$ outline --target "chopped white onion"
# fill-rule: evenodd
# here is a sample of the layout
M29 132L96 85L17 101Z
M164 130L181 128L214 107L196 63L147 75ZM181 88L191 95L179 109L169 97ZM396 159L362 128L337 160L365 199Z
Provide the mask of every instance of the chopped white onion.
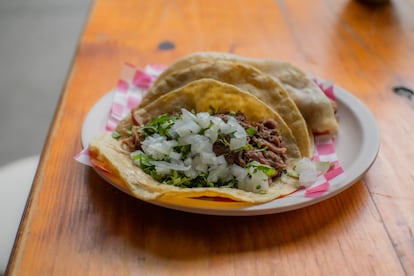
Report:
M317 179L318 176L315 170L309 169L311 170L303 171L299 174L299 184L304 187L308 187L312 185Z
M331 163L329 162L319 161L315 163L316 168L318 176L319 175L325 174L330 168L331 166Z
M204 136L208 138L213 143L218 139L219 131L219 127L216 125L214 125L212 126L204 132Z
M201 112L196 115L196 121L201 128L204 129L208 128L211 122L211 117L209 113L207 112Z
M150 136L145 139L142 143L142 148L144 152L152 157L152 158L161 160L168 156L173 149L173 147L177 146L178 145L177 141L173 140L167 140L165 136L161 136L157 134L156 135Z
M310 170L314 170L314 165L312 161L308 158L302 158L302 159L298 161L295 165L295 169L298 173L302 173L302 172Z
M268 176L260 170L248 170L235 164L229 165L226 161L224 155L216 156L213 150L213 145L219 137L220 133L225 134L231 134L230 142L230 150L236 150L241 148L247 144L247 135L245 130L233 116L229 116L226 123L220 117L212 116L206 112L195 114L185 109L181 109L182 114L174 123L170 129L170 134L174 138L167 141L167 137L156 134L147 137L142 143L142 151L156 161L151 161L151 163L159 174L170 174L172 170L179 171L191 179L195 178L201 173L208 173L207 178L208 182L226 181L236 178L238 181L238 188L248 191L258 193L267 191L268 187ZM182 154L175 151L175 147L190 145L190 150L184 161Z
M195 135L189 135L182 137L181 136L178 140L178 144L181 145L191 145L191 154L194 155L198 153L205 152L212 152L213 150L213 145L210 140L206 137L202 135L197 134Z
M183 120L177 120L173 126L172 127L173 131L179 135L180 137L184 137L188 135L198 133L201 129L199 125L194 121L189 119L185 119L187 120L181 119Z
M300 186L307 187L311 186L317 180L318 176L322 175L328 171L330 167L330 163L328 162L319 162L321 161L314 162L312 161L308 158L302 158L301 160L296 163L294 171L295 170L299 175L299 182Z
M230 166L230 170L232 174L233 175L234 175L239 182L241 182L247 177L248 173L246 169L239 166L235 164L233 164Z
M201 155L197 155L193 158L192 163L192 168L198 172L203 173L207 173L208 171L208 164L202 161L202 160L200 156Z
M269 187L269 179L267 175L264 172L260 171L255 172L257 173L252 174L250 179L248 181L248 189L252 192L260 193L261 192L267 191Z
M174 161L175 160L181 160L182 154L174 151L171 151L169 154L170 159Z
M208 182L216 182L220 179L224 179L226 178L228 174L228 170L227 166L212 166L211 168L210 166L209 173L207 179Z
M182 120L187 120L196 121L196 115L184 108L182 108L181 111L181 116Z

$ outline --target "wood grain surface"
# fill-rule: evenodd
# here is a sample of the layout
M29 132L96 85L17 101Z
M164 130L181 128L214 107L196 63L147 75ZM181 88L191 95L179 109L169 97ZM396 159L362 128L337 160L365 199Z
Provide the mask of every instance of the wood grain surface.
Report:
M392 0L386 5L370 6L351 0L316 0L312 1L290 0L206 1L168 0L96 0L93 4L54 117L8 268L7 275L414 275L414 145L414 103L392 92L392 88L401 85L414 88L414 0ZM150 63L169 64L183 55L202 50L229 52L252 57L271 57L291 62L310 74L333 81L359 98L373 112L381 131L381 147L376 161L362 179L340 194L313 206L284 213L251 217L225 217L191 214L158 207L137 200L117 190L101 179L93 170L74 161L73 157L81 150L80 135L82 122L92 105L115 86L121 69L125 61L140 67ZM167 42L171 49L160 49L160 45Z

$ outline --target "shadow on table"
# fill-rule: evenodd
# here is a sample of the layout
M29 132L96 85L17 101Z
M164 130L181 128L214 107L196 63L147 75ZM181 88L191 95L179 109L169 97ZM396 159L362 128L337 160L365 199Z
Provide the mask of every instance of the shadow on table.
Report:
M96 225L106 227L94 233L94 240L88 246L98 245L105 247L110 251L114 244L121 243L134 250L138 258L144 258L148 254L171 259L188 259L203 258L208 255L217 254L239 253L273 249L279 247L294 247L299 246L301 239L305 239L311 236L318 236L320 241L324 242L325 237L344 236L339 233L347 230L367 208L365 202L369 200L368 192L362 182L358 182L349 189L334 197L312 206L289 212L270 215L242 217L213 216L187 213L151 205L121 192L98 177L94 172L90 169L88 192L91 200L96 209Z

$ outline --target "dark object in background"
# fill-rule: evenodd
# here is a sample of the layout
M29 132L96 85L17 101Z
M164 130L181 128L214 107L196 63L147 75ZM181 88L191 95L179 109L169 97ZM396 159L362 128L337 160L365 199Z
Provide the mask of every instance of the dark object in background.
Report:
M357 1L362 3L375 5L376 4L386 4L390 2L390 0L357 0Z

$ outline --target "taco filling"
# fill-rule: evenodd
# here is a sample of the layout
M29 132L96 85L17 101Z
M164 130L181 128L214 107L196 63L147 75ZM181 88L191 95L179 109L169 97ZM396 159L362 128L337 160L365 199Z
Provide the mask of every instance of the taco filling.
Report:
M259 122L248 122L244 113L224 111L211 115L207 112L202 112L195 114L185 109L181 109L181 111L172 115L164 114L157 117L146 124L141 126L133 125L127 137L120 137L123 146L128 150L134 163L158 182L185 188L204 187L222 187L237 188L249 192L266 193L274 179L281 176L287 165L286 147L280 134L275 120L269 119Z
M233 201L254 204L266 202L289 194L299 189L297 176L292 177L289 172L302 157L297 141L290 128L281 115L256 97L232 85L210 79L199 79L161 96L144 107L135 109L119 123L114 133L105 133L93 139L90 144L90 151L93 158L105 165L113 179L119 179L117 186L124 187L127 192L140 199L181 204L188 199L205 198L225 198ZM292 109L291 113L298 113L298 109Z

